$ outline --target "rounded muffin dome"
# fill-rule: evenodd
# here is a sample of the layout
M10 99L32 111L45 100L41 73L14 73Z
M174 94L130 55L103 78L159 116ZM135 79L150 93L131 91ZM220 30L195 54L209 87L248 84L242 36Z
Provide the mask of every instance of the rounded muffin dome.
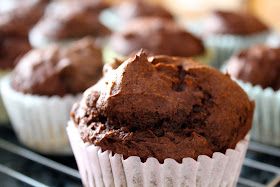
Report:
M33 33L35 29L35 31L41 33L44 37L55 40L71 38L80 38L89 35L93 37L102 37L107 36L112 33L108 28L101 24L99 20L99 15L102 10L108 6L102 1L98 1L84 0L82 1L72 1L68 2L64 1L52 3L47 9L44 15L41 20L37 23L33 29Z
M223 11L213 11L204 21L203 33L206 35L224 34L243 35L249 35L269 30L268 29L268 27L254 16L247 13L239 13Z
M85 91L83 99L73 107L71 115L73 121L76 125L84 142L88 142L101 147L103 151L110 150L114 153L124 154L124 158L131 156L139 156L143 161L150 157L155 157L162 163L165 158L172 158L179 162L184 158L191 157L195 159L200 155L212 156L215 151L224 152L229 148L234 148L238 141L244 138L251 127L252 118L254 109L254 103L249 101L248 97L242 89L227 75L223 74L217 70L187 58L160 56L149 57L141 52L121 64L118 68L109 70L97 84Z
M153 5L149 3L140 0L136 0L134 1L130 1L124 2L118 7L117 8L117 15L121 18L125 20L127 20L138 17L160 17L164 18L171 19L173 18L172 14L160 6Z
M136 52L142 48L146 50L150 53L156 55L162 55L179 56L186 57L200 55L204 53L204 49L203 42L199 39L187 32L173 21L168 19L157 18L147 17L142 17L131 20L122 26L120 30L114 33L111 39L110 43L110 47L117 53L121 55L127 56L131 54Z
M28 37L28 33L29 31L43 15L44 13L45 8L47 5L49 0L21 0L17 6L9 11L0 13L0 31L1 35L15 37Z
M50 96L55 95L63 96L66 94L72 94L81 93L89 87L96 83L98 79L102 76L102 69L103 65L102 58L102 54L100 49L95 47L94 40L88 37L75 42L73 42L69 47L62 47L57 45L53 45L46 48L32 50L23 57L15 68L12 74L12 87L16 90L25 93Z
M280 79L279 75L280 69L280 48L272 48L267 46L257 45L250 48L241 51L230 59L227 66L227 69L230 75L245 82L249 82L255 85L260 85L264 88L270 87L277 91L280 87Z

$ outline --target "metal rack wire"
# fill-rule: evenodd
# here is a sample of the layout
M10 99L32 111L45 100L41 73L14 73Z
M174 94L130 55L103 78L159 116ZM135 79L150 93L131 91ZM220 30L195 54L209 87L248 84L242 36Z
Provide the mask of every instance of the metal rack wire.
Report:
M38 187L53 186L69 186L74 187L82 186L79 173L73 157L59 157L43 156L27 149L18 143L11 129L0 127L0 186L34 186ZM280 186L280 149L250 141L249 147L238 183L238 187L252 186L257 187L267 187Z

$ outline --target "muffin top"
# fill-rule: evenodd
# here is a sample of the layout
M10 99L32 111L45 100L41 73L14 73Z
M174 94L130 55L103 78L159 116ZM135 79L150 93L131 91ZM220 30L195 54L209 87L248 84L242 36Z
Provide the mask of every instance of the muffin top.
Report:
M21 56L22 56L30 50L31 50L31 47L27 38L23 37L9 37L1 35L1 32L0 35L0 68L1 70L6 69L10 69L14 67L18 61Z
M34 49L25 55L19 62L12 74L12 87L16 90L23 93L52 96L53 95L63 96L67 94L76 94L82 92L89 87L96 83L98 79L102 76L102 68L103 66L101 50L95 47L93 38L85 38L73 43L67 47L61 47L57 45L53 45L42 49Z
M255 17L254 16L247 13L238 13L222 11L215 11L210 14L210 16L205 19L204 24L204 29L203 33L206 35L224 34L241 35L249 35L269 30L268 29L268 27Z
M238 141L244 138L251 126L254 107L254 103L249 101L248 97L240 87L226 75L213 68L206 66L191 59L178 57L160 56L147 57L144 53L140 53L122 63L116 70L109 70L98 83L84 92L83 99L73 107L71 115L73 121L76 125L84 142L88 142L101 147L103 151L110 150L114 153L124 154L124 158L131 156L139 156L143 162L149 157L156 157L162 164L165 158L172 158L179 162L186 157L191 157L195 159L200 155L206 155L210 156L217 151L224 152L229 148L234 148Z
M100 1L83 0L85 1L63 1L54 3L49 6L46 11L44 16L34 28L39 30L37 31L42 33L46 37L52 39L80 38L89 35L95 37L105 36L110 34L110 30L100 23L99 18L99 13L108 6Z
M270 87L277 91L280 87L280 78L279 74L280 70L280 48L271 48L267 46L257 45L251 48L243 50L231 58L227 66L227 69L230 75L234 76L236 78L244 81L245 82L249 82L255 85L260 85L264 88Z
M151 17L142 17L131 20L122 26L120 30L113 34L110 42L110 46L113 50L119 54L126 56L132 53L136 52L142 48L155 55L160 55L179 56L186 57L199 55L204 53L204 47L202 41L189 33L179 26L173 21L168 19L164 19Z
M33 26L40 18L44 13L45 8L48 2L48 0L22 0L17 7L7 12L0 13L0 34L3 35L13 37L17 36L18 37L28 37L28 33L29 31Z
M143 1L137 0L135 1L130 1L124 2L118 7L117 8L117 14L121 19L126 20L133 18L140 17L160 17L164 18L171 19L173 18L172 14L162 7L160 6L153 5Z

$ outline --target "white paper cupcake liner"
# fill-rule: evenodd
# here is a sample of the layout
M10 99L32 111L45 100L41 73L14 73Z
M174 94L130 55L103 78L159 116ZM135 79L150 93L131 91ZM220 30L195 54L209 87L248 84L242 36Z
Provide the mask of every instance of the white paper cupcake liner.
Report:
M251 129L251 139L266 144L268 144L276 146L280 146L280 90L276 91L270 88L263 89L260 85L254 86L250 83L245 83L239 80L237 82L244 90L248 95L250 99L255 101L255 109L252 128Z
M9 123L9 118L5 108L1 94L0 92L0 125L8 125ZM0 84L1 86L2 78L5 76L12 71L10 70L12 69L8 69L6 70L0 70Z
M160 164L156 158L148 158L145 164L141 162L140 157L134 156L124 159L122 155L118 154L112 155L111 151L102 152L100 147L88 143L84 143L80 137L79 133L73 122L69 121L68 124L67 131L69 138L78 166L84 186L88 187L97 186L140 186L172 186L176 187L187 186L191 187L198 186L236 186L248 145L249 135L248 135L242 140L238 142L235 149L228 149L225 154L216 151L211 158L204 155L199 156L197 161L191 158L184 158L181 164L170 158L165 159L163 164Z
M227 59L228 59L235 53L242 49L244 49L252 46L256 44L263 44L265 43L268 36L269 36L270 32L266 31L268 32L264 32L257 34L246 36L238 36L222 34L205 37L204 40L206 45L215 49L215 53L216 55L215 60L214 60L212 65L217 68L220 68Z
M81 98L81 94L76 96L68 95L63 97L55 96L50 97L44 96L25 94L18 92L11 88L10 83L10 77L8 76L3 79L1 86L1 93L13 128L20 141L28 147L41 153L57 155L71 155L72 153L65 129L69 118L72 105Z

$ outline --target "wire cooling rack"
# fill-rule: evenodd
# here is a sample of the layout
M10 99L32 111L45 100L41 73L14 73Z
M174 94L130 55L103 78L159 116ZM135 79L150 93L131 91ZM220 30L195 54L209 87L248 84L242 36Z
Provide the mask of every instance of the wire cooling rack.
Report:
M47 186L62 187L78 187L82 186L79 174L74 157L57 157L41 155L26 148L18 142L13 132L10 128L0 127L0 186L30 186L43 187ZM254 142L250 142L247 154L246 156L238 183L238 187L246 187L250 186L259 187L267 187L280 186L280 149Z

